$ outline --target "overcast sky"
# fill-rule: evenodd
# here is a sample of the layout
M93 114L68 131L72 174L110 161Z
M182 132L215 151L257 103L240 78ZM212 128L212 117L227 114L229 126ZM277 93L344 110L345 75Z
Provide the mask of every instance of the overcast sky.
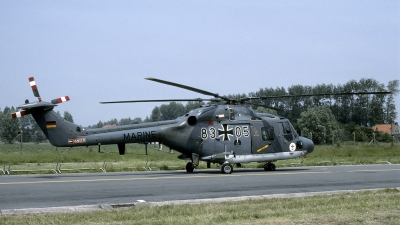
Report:
M54 109L62 112L69 111L77 124L86 126L116 118L139 117L143 119L150 114L156 103L116 104L104 105L98 103L102 101L177 98L209 98L203 95L146 80L144 78L153 77L192 86L222 95L253 92L266 87L283 87L287 89L290 85L344 84L352 79L373 78L386 85L391 80L400 79L400 1L350 1L231 1L95 1L0 1L0 109L23 104L25 100L36 101L28 82L28 77L34 76L43 100L49 100L66 95L70 95L71 101L60 105ZM400 112L400 96L395 96L397 112Z

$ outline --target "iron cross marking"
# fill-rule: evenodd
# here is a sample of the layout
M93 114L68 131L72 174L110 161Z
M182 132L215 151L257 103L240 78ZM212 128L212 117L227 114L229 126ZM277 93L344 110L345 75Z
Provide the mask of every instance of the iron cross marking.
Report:
M220 125L224 128L222 129L218 129L218 134L219 136L224 135L224 140L223 138L224 142L226 140L230 140L230 139L229 135L233 136L233 128L230 128L229 130L228 126L230 125L226 124L222 124Z

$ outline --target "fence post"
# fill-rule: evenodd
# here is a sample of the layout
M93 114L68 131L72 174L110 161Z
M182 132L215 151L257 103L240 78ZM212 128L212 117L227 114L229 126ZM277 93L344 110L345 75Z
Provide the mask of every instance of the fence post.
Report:
M376 139L375 138L375 133L373 133L373 145L375 146Z
M379 147L379 144L376 140L375 134L376 135L374 131L373 135L373 138L370 143L371 145L371 143L375 146L376 143Z
M23 130L20 130L20 151L22 154L22 148L23 134Z

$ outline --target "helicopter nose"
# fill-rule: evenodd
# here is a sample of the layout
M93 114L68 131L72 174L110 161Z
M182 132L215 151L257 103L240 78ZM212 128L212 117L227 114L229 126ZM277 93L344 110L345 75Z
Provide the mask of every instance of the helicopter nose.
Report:
M307 150L307 154L311 153L312 151L313 153L314 147L314 142L313 144L312 140L309 139L304 137L300 137L300 139L302 142L303 148L301 149L306 150Z

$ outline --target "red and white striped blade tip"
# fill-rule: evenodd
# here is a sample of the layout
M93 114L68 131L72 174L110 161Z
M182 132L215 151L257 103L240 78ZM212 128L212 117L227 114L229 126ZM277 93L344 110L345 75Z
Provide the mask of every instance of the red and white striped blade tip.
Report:
M23 116L25 116L25 110L20 110L22 111L12 113L12 118L19 118Z
M36 83L34 79L34 77L29 77L29 82L35 97L38 97L39 101L41 101L40 95L38 91L38 89Z
M56 98L58 99L53 99L51 102L54 104L56 104L68 101L70 100L69 96L63 96L65 97Z

